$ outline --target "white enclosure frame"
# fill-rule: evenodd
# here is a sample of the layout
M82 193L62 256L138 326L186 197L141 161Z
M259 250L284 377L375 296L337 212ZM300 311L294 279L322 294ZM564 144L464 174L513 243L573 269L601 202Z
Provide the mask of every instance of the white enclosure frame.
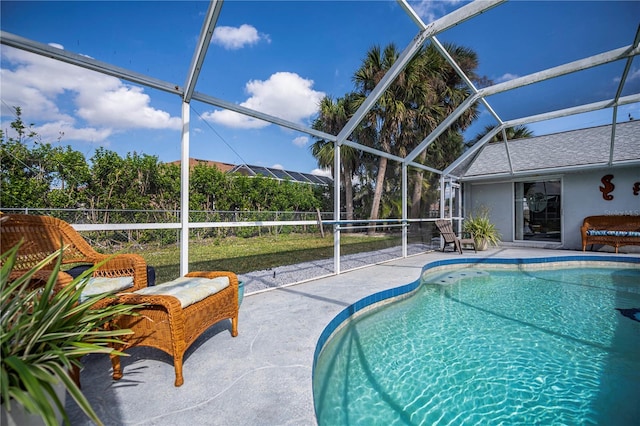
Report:
M189 222L189 172L190 101L195 99L206 104L232 111L335 143L335 170L340 170L340 146L345 145L402 163L402 256L407 256L407 226L408 222L407 205L407 167L414 167L441 175L441 189L447 180L456 181L460 178L452 174L455 168L476 152L495 135L501 132L506 142L505 129L515 126L613 107L610 155L604 163L612 166L616 124L617 108L622 105L640 102L640 93L620 97L633 59L640 52L640 26L634 40L627 46L568 63L484 88L478 89L436 38L438 34L460 23L473 18L492 8L499 6L507 0L476 0L429 24L425 24L406 0L397 1L418 27L417 34L400 55L398 59L354 115L337 135L332 135L195 91L199 76L224 0L211 0L184 85L180 86L87 57L30 40L4 31L0 31L0 40L2 44L44 56L179 96L182 103L181 198L181 240L180 273L184 276L188 271L188 242L189 229L201 225ZM406 65L427 41L433 44L456 71L471 90L472 95L467 99L411 152L403 158L350 141L348 137ZM623 70L617 92L613 99L506 121L501 119L485 98L492 95L616 61L626 59L626 65ZM462 114L479 101L497 121L497 126L444 170L438 170L415 162L416 158ZM340 176L337 172L334 177L334 273L340 274ZM174 227L179 225L144 225L148 229ZM444 194L441 190L441 209L444 209ZM508 147L505 143L507 154L510 162ZM133 225L123 225L131 229ZM511 170L512 175L518 174Z

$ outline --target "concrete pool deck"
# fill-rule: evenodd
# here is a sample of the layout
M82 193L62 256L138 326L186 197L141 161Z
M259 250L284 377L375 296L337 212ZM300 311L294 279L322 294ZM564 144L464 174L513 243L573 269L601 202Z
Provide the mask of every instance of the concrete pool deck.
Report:
M246 295L240 309L239 334L235 339L230 336L230 321L224 321L213 326L198 339L184 357L184 385L174 388L174 369L171 357L157 350L146 348L134 348L129 351L131 356L122 358L124 377L119 381L112 381L109 357L97 355L86 357L81 375L82 389L105 425L316 425L312 391L312 364L317 341L325 326L345 307L370 294L418 280L424 264L443 259L478 258L521 258L567 256L594 256L611 254L560 250L502 247L476 253L465 249L464 254L435 252L425 253L291 286ZM67 397L67 410L73 425L89 425L93 423ZM621 254L615 256L640 258L640 254Z

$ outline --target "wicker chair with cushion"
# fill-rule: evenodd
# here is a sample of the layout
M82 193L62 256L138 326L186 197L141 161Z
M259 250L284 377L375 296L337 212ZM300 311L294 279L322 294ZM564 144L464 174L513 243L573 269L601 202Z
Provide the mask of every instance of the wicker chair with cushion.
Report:
M8 215L0 213L0 247L3 252L21 243L10 279L16 278L24 274L50 255L57 252L62 248L62 264L94 264L105 262L95 270L83 292L85 296L103 293L113 293L127 289L131 291L144 288L147 284L147 266L142 256L131 254L120 254L111 256L98 253L85 241L71 225L57 218L45 216L12 214ZM53 265L49 265L36 272L31 284L35 286L44 285L49 279ZM60 271L57 277L56 287L60 288L73 282L73 275ZM80 387L80 370L75 365L70 374L76 384ZM112 302L104 299L94 306L99 307Z
M446 246L453 243L455 251L456 249L462 255L462 245L471 245L476 252L475 242L472 235L471 238L459 238L453 231L452 225L451 221L442 219L435 222L438 229L440 233L444 240L444 245L442 251L444 252Z
M143 308L137 310L137 316L122 316L114 326L132 330L135 334L122 337L126 345L116 349L123 350L135 346L146 346L161 350L173 357L175 373L175 386L181 386L184 381L182 370L184 353L210 326L224 319L231 319L231 336L237 336L239 303L238 298L238 279L235 273L220 271L214 272L190 272L183 278L137 291L118 294L116 302L132 304L145 304ZM116 381L123 377L119 356L112 355L113 377Z
M78 264L94 264L105 262L96 269L85 290L88 295L105 292L115 292L125 290L132 291L147 287L147 265L141 256L133 254L104 255L96 252L71 225L62 220L46 216L11 214L2 216L0 222L0 246L3 251L21 242L12 276L19 276L29 270L48 256L62 249L62 263L67 265ZM74 277L64 272L59 272L57 279L57 286L64 286L71 282ZM46 280L50 274L46 266L36 277Z

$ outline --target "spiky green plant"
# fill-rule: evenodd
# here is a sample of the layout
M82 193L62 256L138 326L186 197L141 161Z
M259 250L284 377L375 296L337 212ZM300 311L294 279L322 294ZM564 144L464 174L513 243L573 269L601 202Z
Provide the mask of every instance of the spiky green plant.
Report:
M464 221L463 230L464 232L472 234L477 247L482 240L486 240L488 244L495 246L499 244L501 236L496 227L497 226L490 221L488 209L480 209L475 215L471 215Z
M99 308L93 305L104 299L104 295L97 295L84 300L79 298L94 268L87 271L60 290L56 289L56 280L61 264L61 251L51 255L22 276L12 280L10 276L18 253L19 244L1 254L0 282L1 286L0 332L1 350L0 396L5 409L10 410L9 401L13 400L31 414L40 415L47 425L57 425L56 410L61 413L65 424L71 424L62 403L54 391L54 386L61 382L69 394L89 418L98 425L102 423L84 395L68 374L74 366L80 367L80 358L88 354L99 353L108 354L114 352L110 345L119 342L119 335L132 334L130 330L106 329L104 325L119 315L131 314L135 306L130 305L101 303ZM57 261L44 285L33 286L33 276L57 257Z

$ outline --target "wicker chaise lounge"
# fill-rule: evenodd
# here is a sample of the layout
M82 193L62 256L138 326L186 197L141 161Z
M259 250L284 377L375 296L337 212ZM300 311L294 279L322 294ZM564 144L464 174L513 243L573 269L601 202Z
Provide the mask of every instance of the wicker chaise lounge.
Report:
M133 346L145 346L157 348L174 357L175 386L183 385L182 365L184 353L204 331L214 324L225 319L231 319L231 336L237 336L239 301L238 297L239 285L237 274L230 272L192 272L173 282L147 288L147 266L142 256L131 254L105 255L96 252L68 223L54 217L29 215L1 215L0 225L1 245L3 251L22 241L13 275L17 277L23 274L49 255L62 249L62 264L94 264L105 262L95 270L91 279L97 283L92 292L103 292L107 286L110 293L120 292L115 297L102 299L97 305L116 303L140 304L145 306L136 311L137 316L123 316L110 326L132 330L134 334L121 337L126 345L117 349L125 350ZM190 290L188 296L196 297L187 302L173 294L177 288L185 286L185 281ZM123 376L119 356L112 356L113 376L116 380ZM71 283L73 277L65 272L59 272L57 279L58 288ZM37 284L46 282L52 272L43 268L36 277ZM76 369L73 373L74 378L79 384L79 373ZM112 281L117 287L110 287Z
M186 275L186 279L201 278L229 283L223 288L183 308L180 300L172 294L173 283L167 283L146 289L157 294L123 293L118 295L117 302L146 305L137 311L140 316L122 316L115 326L122 328L131 329L135 334L123 337L127 343L120 351L135 346L145 346L159 349L173 357L175 373L175 386L181 386L184 381L182 370L184 353L199 336L215 323L225 319L231 319L231 335L235 337L238 333L238 279L235 273L220 271L214 272L191 272ZM119 356L111 357L113 368L113 378L117 380L123 377Z
M93 265L102 263L93 273L83 293L88 295L119 291L127 289L132 291L145 288L147 284L147 265L141 256L133 254L104 255L96 252L71 225L62 220L48 216L12 214L7 215L0 213L0 247L3 252L20 243L15 264L9 278L11 280L21 276L50 255L62 250L62 264L88 264ZM35 273L31 285L38 286L45 285L52 273L53 262ZM56 288L59 289L71 283L74 279L69 273L59 271L56 280ZM80 368L74 367L70 373L76 384L80 386ZM99 301L95 306L102 305Z

